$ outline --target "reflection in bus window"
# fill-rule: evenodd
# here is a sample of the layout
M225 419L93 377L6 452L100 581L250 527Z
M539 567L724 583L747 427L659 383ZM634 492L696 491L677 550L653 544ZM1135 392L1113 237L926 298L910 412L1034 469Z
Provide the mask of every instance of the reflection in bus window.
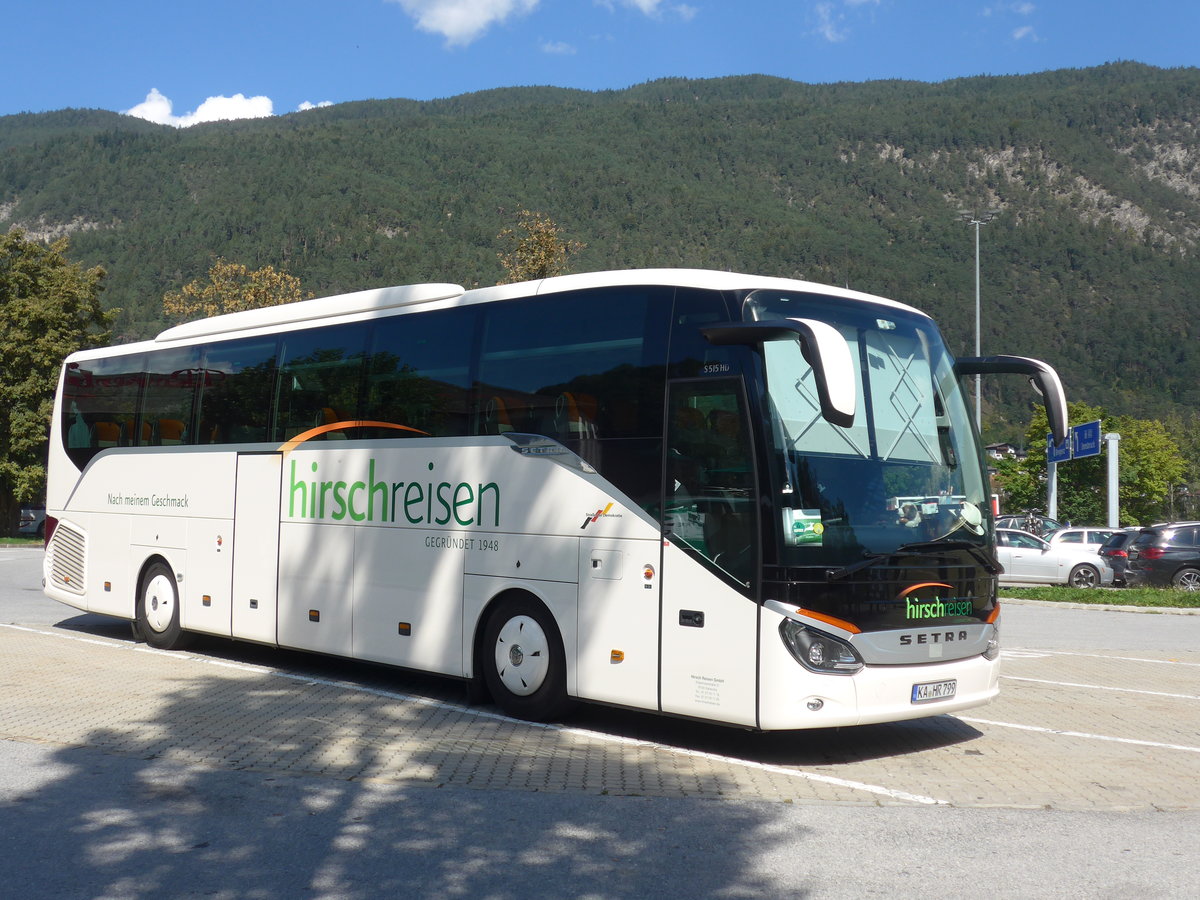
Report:
M284 334L281 342L275 439L286 440L317 427L358 419L358 399L364 364L366 329L364 323ZM345 432L332 432L320 438L345 438Z
M755 489L749 433L739 382L733 378L677 383L671 388L668 443L665 528L672 538L744 588L750 587L756 559Z
M142 354L131 354L71 365L66 371L63 410L63 428L68 454L81 467L97 453L107 448L129 446L139 442L138 405L144 379Z
M222 342L208 347L205 363L205 383L201 386L200 419L197 443L266 442L270 437L269 429L275 376L276 340L271 338Z
M382 437L400 437L424 434L435 436L457 436L470 434L469 403L471 384L471 359L475 314L472 309L454 309L382 320L375 325L371 341L363 419L394 424L410 430L392 430L372 435Z

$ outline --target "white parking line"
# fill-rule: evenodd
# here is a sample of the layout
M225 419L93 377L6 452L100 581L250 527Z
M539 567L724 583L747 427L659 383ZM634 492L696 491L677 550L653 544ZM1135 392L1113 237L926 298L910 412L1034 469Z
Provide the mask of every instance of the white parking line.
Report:
M285 672L270 667L229 662L177 651L164 651L140 645L86 638L82 636L0 623L0 627L31 633L62 638L113 649L128 649L166 656L179 661L193 662L277 677L310 685L328 686L389 699L468 714L478 718L510 722L601 742L657 750L685 757L705 760L863 792L893 800L928 805L948 805L948 801L871 784L852 781L831 776L677 747L665 744L554 724L528 722L486 710L429 698L368 687L345 681Z
M1060 730L1034 726L968 717L959 715L959 720L973 724L980 724L1059 736L1072 737L1164 749L1178 750L1189 752L1200 753L1200 746L1181 745L1078 732Z
M1169 698L1193 700L1200 700L1200 696L1194 695L1170 693L1100 685L1064 682L1015 676L1001 675L1002 679L1057 686L1145 695Z
M1009 655L1013 658L1036 658L1053 655L1079 657L1103 660L1111 660L1195 667L1200 667L1200 662L1190 662L1174 659L1157 659L1136 657L1116 656L1101 654L1051 650L1031 650L1014 648L1013 650L1003 650L1001 655Z

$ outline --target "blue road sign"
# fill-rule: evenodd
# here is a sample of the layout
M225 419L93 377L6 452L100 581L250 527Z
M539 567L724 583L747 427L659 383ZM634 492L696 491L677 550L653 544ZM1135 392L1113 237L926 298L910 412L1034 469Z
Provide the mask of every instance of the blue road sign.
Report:
M1048 462L1061 463L1071 460L1072 445L1071 434L1068 434L1061 444L1054 444L1053 435L1048 432L1046 440Z
M1101 451L1101 422L1096 421L1074 426L1071 430L1072 458L1078 458L1099 455Z

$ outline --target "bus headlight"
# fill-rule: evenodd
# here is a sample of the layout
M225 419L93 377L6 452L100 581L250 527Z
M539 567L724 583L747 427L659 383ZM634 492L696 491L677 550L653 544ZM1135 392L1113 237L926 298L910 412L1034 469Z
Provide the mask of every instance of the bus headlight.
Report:
M854 674L863 668L863 662L851 645L842 640L810 628L792 619L783 619L779 629L782 640L793 657L806 668L814 672L830 674Z

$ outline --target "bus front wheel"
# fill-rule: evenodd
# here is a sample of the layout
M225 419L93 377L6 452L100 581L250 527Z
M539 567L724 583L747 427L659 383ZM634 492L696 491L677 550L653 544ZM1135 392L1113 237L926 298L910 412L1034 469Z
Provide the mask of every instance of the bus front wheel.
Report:
M182 648L187 642L187 636L181 627L178 590L174 573L165 563L158 561L149 566L142 577L137 598L135 626L138 636L152 647L168 650Z
M536 721L549 721L564 714L571 706L566 693L565 657L559 632L552 617L541 603L531 597L520 595L503 600L486 622L482 656L485 683L492 697L504 712L515 717Z

